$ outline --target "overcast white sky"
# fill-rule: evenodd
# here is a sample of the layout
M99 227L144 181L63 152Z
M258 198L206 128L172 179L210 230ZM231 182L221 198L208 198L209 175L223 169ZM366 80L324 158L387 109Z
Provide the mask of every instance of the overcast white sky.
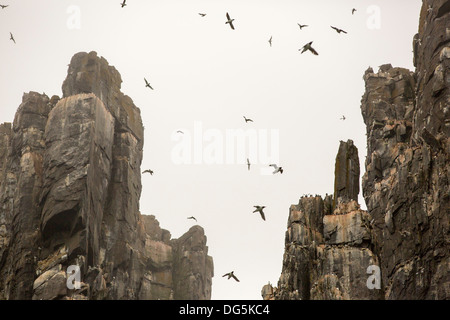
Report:
M67 65L74 53L95 51L117 69L123 78L122 90L140 108L145 128L143 169L154 169L154 176L144 175L140 207L142 214L155 214L162 228L168 229L174 237L180 237L194 223L186 217L194 215L206 232L210 254L214 260L212 299L261 299L260 288L269 281L275 285L280 275L289 205L297 203L301 195L307 193L324 195L333 192L335 158L340 140L353 139L359 150L362 177L366 150L365 129L360 110L360 103L364 90L363 73L370 65L376 70L384 63L412 69L412 38L418 28L421 0L333 0L311 1L289 0L166 0L162 1L128 0L125 9L120 7L120 1L0 0L10 6L0 11L0 59L2 66L0 77L0 122L12 122L24 92L33 91L62 96L61 85L67 74ZM220 151L218 145L228 130L243 129L260 134L258 152L265 147L277 149L270 139L270 131L279 133L279 163L285 170L283 174L263 175L260 169L268 167L258 159L250 159L254 164L249 172L246 165L234 162L229 164L176 164L172 154L179 142L171 140L173 132L180 129L193 138L197 125L203 127L203 144L192 144L192 162L196 152ZM308 52L302 54L297 50L310 41L320 56L315 56ZM266 221L262 221L258 214L252 213L254 205L265 205ZM240 284L221 277L232 269L240 279ZM226 24L226 11L234 18L235 31ZM349 34L337 34L329 25L345 29ZM145 88L143 77L148 79L155 91ZM9 32L13 33L17 44L9 40ZM296 23L310 25L301 31ZM228 153L225 144L222 149L224 160ZM246 124L243 115L255 120ZM272 35L273 40L270 48L268 41ZM358 10L352 15L352 7Z

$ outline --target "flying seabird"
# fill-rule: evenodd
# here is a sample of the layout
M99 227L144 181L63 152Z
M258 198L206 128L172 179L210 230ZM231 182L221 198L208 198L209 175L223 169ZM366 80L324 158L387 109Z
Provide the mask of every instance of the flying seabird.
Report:
M231 272L224 274L223 277L224 277L228 276L227 280L228 279L232 278L238 282L240 282L240 280L234 275L234 271L231 271Z
M272 45L272 35L268 41L271 47Z
M303 46L303 48L301 49L299 49L299 51L301 50L301 53L303 53L308 50L312 52L314 55L318 55L317 51L313 48L312 49L311 44L314 42L312 41Z
M144 78L146 85L146 87L148 87L153 90L154 90L147 80L145 79L147 78Z
M0 5L1 8L4 9L10 5Z
M347 118L343 115L340 119L341 120L345 120Z
M249 171L250 169L250 167L251 165L248 158L247 159L247 165Z
M12 33L10 31L10 40L12 40L15 44L16 42L14 38Z
M184 134L184 132L180 130L177 130L176 133Z
M352 16L354 13L355 12L358 10L354 8L352 10Z
M249 118L247 118L244 116L243 116L245 120L246 124L248 122L253 122L253 120Z
M253 212L253 213L258 212L260 213L261 217L265 222L266 218L265 220L265 215L263 211L263 209L266 207L264 206L253 206L256 208Z
M205 17L207 15L204 13L198 13L201 17Z
M121 4L122 9L125 5L126 7L126 0L123 0L123 1Z
M149 174L153 175L153 171L149 169L145 170L142 172L142 174L147 173L151 173Z
M329 26L333 29L337 31L335 32L341 33L342 32L346 34L347 34L347 32L343 30L333 26Z
M279 167L275 164L270 164L269 166L275 167L273 168L275 169L273 173L274 174L275 174L279 172L282 174L283 172L283 168L281 167Z
M193 216L189 217L186 219L191 219L196 221L197 223L197 219Z
M233 23L234 19L231 19L228 13L228 12L226 13L227 21L226 20L225 24L229 24L232 29L234 30L234 28Z
M302 25L299 23L297 23L301 31L303 29L301 28L308 27L308 25Z

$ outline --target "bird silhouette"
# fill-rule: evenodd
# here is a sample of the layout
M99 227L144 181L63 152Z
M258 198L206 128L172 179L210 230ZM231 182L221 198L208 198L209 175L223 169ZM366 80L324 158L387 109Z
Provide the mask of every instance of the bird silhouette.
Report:
M297 23L301 31L304 27L308 27L308 25L302 25L299 23Z
M253 206L256 208L253 212L253 213L258 212L260 213L261 217L265 222L266 218L265 220L265 215L263 211L263 209L266 207L264 206Z
M354 8L352 10L352 15L358 10Z
M271 164L268 166L270 166L274 167L274 171L273 174L275 174L279 172L282 174L283 172L283 168L281 167L279 167L275 164Z
M201 17L205 17L207 15L204 13L198 13Z
M10 5L0 5L1 8L4 9Z
M145 86L150 88L150 89L154 90L150 84L146 79L145 77L144 80L146 84Z
M126 7L126 0L123 0L123 1L121 4L122 9L125 5Z
M197 219L193 216L191 216L186 219L191 219L196 221L197 223Z
M245 120L246 124L248 122L253 122L253 120L249 118L247 118L244 116L243 116Z
M227 21L226 20L225 24L229 24L231 28L232 29L234 30L235 29L233 23L234 19L231 19L227 11L226 15Z
M345 120L347 118L343 115L340 119L341 120Z
M143 174L146 173L150 173L150 175L153 175L153 171L149 169L145 170L141 173Z
M247 164L248 170L250 170L250 166L251 166L249 159L247 157Z
M230 272L225 274L221 277L224 277L228 276L227 280L228 278L228 281L231 277L232 278L238 282L240 282L240 280L234 275L234 271L232 271Z
M12 40L15 44L16 42L12 33L10 31L10 40Z
M184 134L184 132L180 130L177 130L176 133Z
M298 50L300 51L301 50L302 55L305 51L310 50L314 55L318 55L318 52L313 48L312 48L311 44L312 46L313 41L312 41L308 43L302 47L303 48Z
M268 41L270 45L271 48L272 45L272 35Z
M337 32L338 33L342 33L340 32L347 34L347 32L339 28L333 26L329 26Z

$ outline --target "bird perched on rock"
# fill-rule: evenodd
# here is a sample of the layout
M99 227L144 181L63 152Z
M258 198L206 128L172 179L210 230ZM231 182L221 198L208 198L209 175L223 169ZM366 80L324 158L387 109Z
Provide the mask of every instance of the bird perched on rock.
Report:
M193 216L189 217L186 219L191 219L196 221L197 223L197 219Z
M266 218L265 220L265 215L263 211L263 209L266 207L264 206L253 206L256 208L253 212L253 213L258 212L260 213L261 217L265 222Z
M12 40L15 44L16 42L12 33L10 31L10 40Z
M153 171L149 169L145 170L142 172L142 174L147 173L151 173L149 174L153 175Z
M412 40L419 45L421 45L421 39L417 37L416 37Z
M234 271L231 271L231 272L224 274L223 277L229 276L228 277L227 279L230 280L228 279L233 278L235 281L240 282L240 280L234 275Z
M314 55L318 55L318 52L313 48L312 48L311 44L312 46L313 41L312 41L308 43L302 47L303 48L298 50L300 51L301 49L301 53L303 53L308 50L312 52Z
M329 26L337 32L338 33L342 33L340 32L347 34L347 32L339 28L333 26Z
M268 41L270 45L271 48L272 45L272 35Z
M205 17L207 15L204 13L200 13L198 14L202 17Z
M122 4L121 2L120 4L122 9L125 5L126 7L126 0L123 0Z
M248 122L253 122L253 120L249 118L247 118L244 116L243 116L245 120L246 124Z
M247 159L247 165L249 171L250 169L250 167L251 165L248 158Z
M301 31L304 27L308 27L308 25L302 25L299 23L297 23Z
M145 86L145 87L149 87L150 89L154 90L147 80L146 79L145 77L144 79L146 85Z
M274 167L274 171L273 174L275 174L279 172L282 174L283 172L283 168L281 167L279 167L275 164L271 164L268 166L270 166Z
M227 21L226 20L225 24L229 24L231 28L232 29L234 30L235 29L233 23L234 19L231 19L227 11L226 15Z
M10 5L0 5L1 9L4 9Z

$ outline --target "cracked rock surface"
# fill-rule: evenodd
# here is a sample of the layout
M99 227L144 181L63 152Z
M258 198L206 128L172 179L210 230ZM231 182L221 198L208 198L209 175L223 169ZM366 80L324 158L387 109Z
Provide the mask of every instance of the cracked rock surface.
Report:
M385 64L376 73L371 67L364 73L365 91L361 103L361 110L367 131L367 154L365 162L366 171L362 177L362 191L368 211L360 210L357 200L359 172L359 164L352 141L341 142L336 160L334 196L320 197L302 197L297 205L291 206L288 222L282 271L277 288L265 285L261 294L267 299L450 299L450 191L449 187L450 123L450 1L438 0L424 0L420 16L419 29L413 41L415 72ZM372 265L379 269L379 289L367 285Z
M209 255L203 228L195 225L179 239L171 239L170 232L161 228L154 216L142 215L139 211L139 200L141 193L141 170L144 130L139 110L130 98L120 91L121 79L119 72L95 52L80 52L73 56L62 88L63 98L33 92L25 93L15 116L13 125L6 123L0 125L0 299L210 299L214 263ZM74 265L78 271L69 272Z

